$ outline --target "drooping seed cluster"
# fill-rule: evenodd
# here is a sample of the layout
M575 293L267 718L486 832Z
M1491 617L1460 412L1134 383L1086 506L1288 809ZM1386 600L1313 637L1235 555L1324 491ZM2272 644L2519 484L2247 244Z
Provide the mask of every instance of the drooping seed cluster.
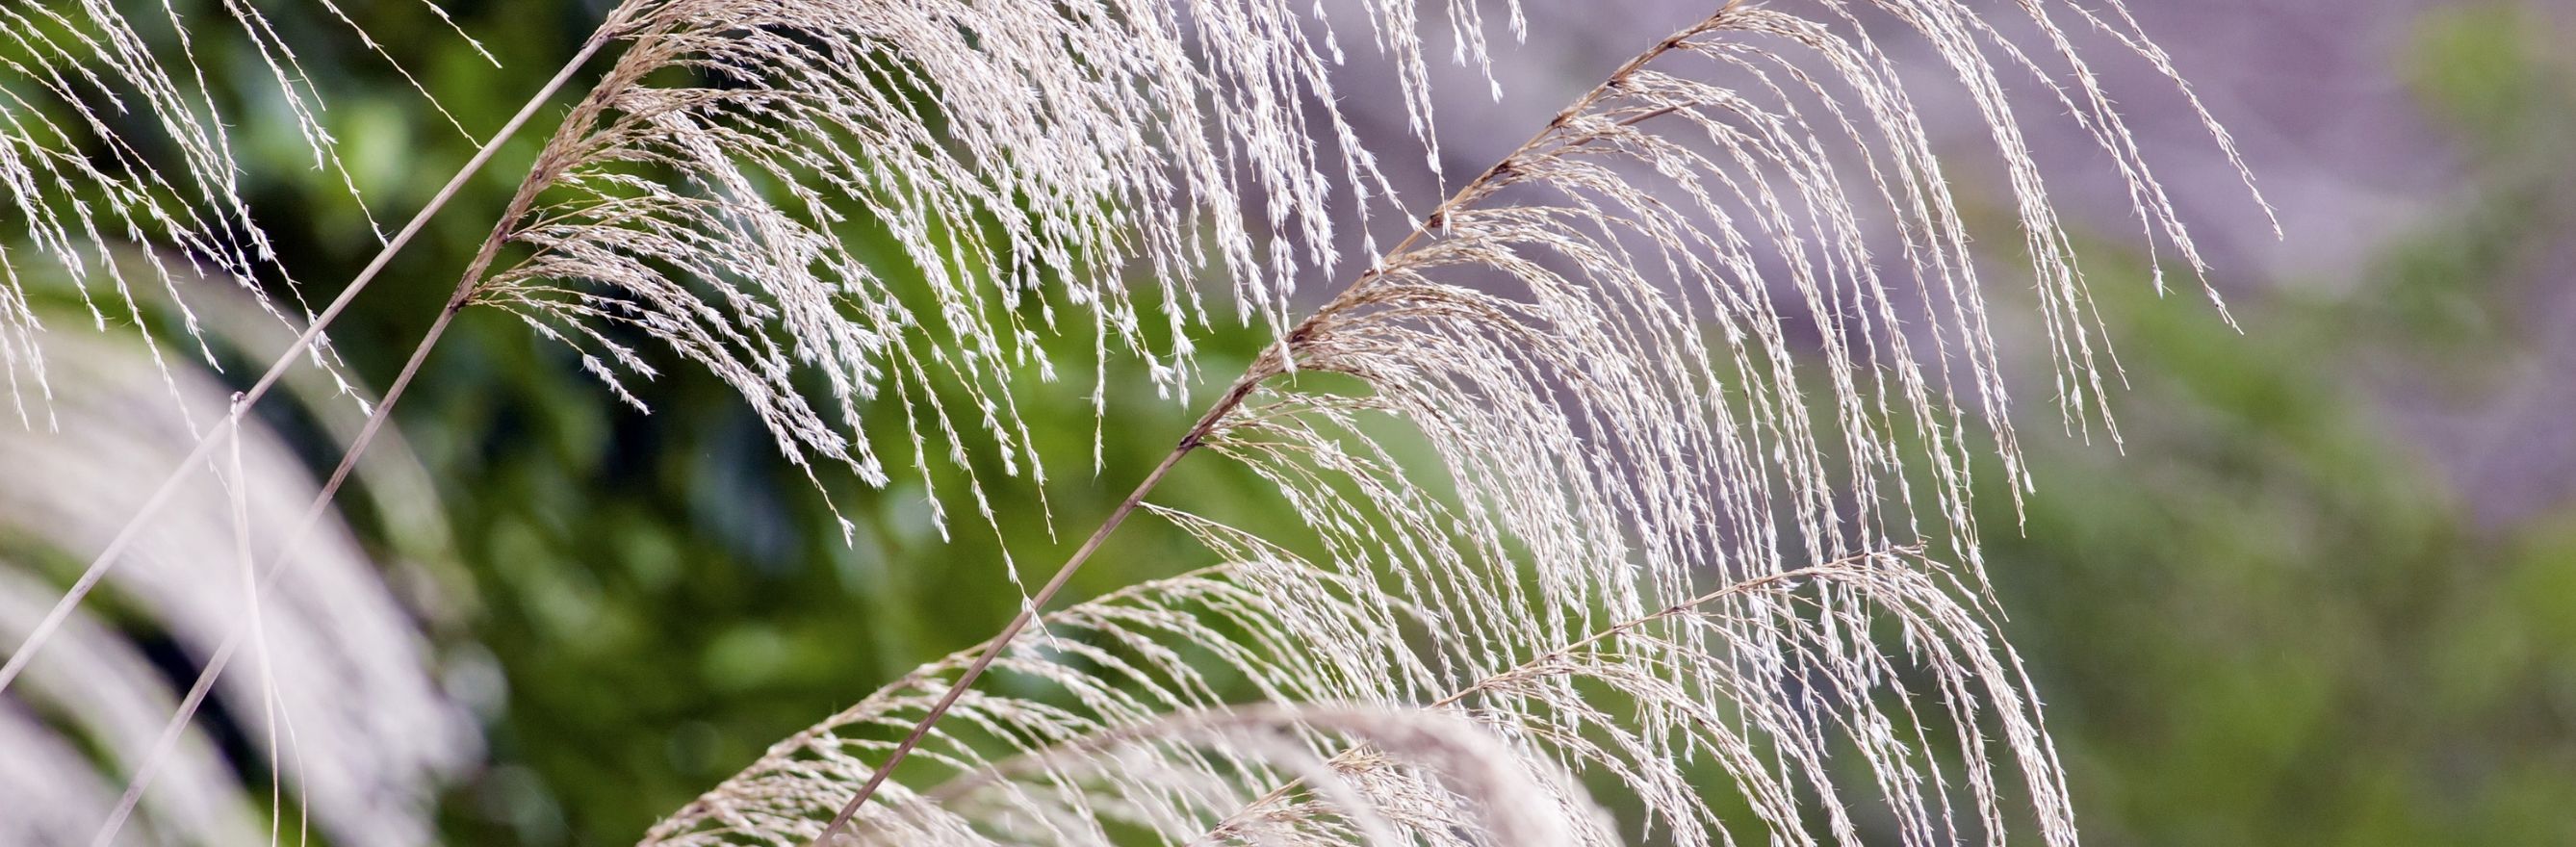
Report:
M2189 238L2074 43L2084 30L2170 69L2116 2L1820 1L1727 7L1640 57L1468 188L1254 368L1259 387L1205 439L1205 449L1263 474L1304 524L1298 538L1260 538L1175 508L1156 508L1232 565L1073 606L1011 645L858 819L858 844L1930 844L2076 841L2064 776L2015 653L1998 633L1969 500L1983 431L2016 498L2028 485L2007 411L1998 313L1968 249L1967 203L1923 128L1914 94L1926 75L1900 67L1883 38L1917 36L1986 121L2035 278L2035 335L2052 351L2069 429L2098 420L2108 358L2074 255L2026 146L2005 77L2029 73L2131 182L2138 221L2198 272ZM804 844L969 664L971 652L929 666L794 738L654 830L653 844ZM1456 755L1391 748L1343 723L1298 724L1300 707L1343 717L1363 708L1391 727L1422 711L1462 716L1502 740L1495 784L1460 782ZM1252 736L1187 731L1248 709L1285 726ZM1594 804L1566 775L1615 779L1621 804ZM1502 818L1535 811L1554 819L1546 836Z
M207 82L200 49L220 50L223 25L181 18L175 7L162 6L167 33L152 36L109 0L81 0L75 3L12 3L0 7L0 222L0 338L0 378L6 379L11 408L23 425L49 418L44 402L52 391L40 342L47 330L29 296L30 274L63 272L98 330L114 324L152 325L143 304L165 302L190 338L202 339L187 287L212 283L239 285L283 324L311 318L294 280L278 262L266 232L250 217L228 122ZM321 92L258 4L226 2L222 17L266 67L279 102L316 167L335 175L364 214L365 205L324 121ZM318 4L367 49L391 64L392 56L330 0ZM138 245L153 247L141 274L117 259ZM337 378L336 359L322 343L310 358ZM274 303L265 287L282 284L290 303ZM141 340L161 363L160 341L145 331ZM199 356L212 365L214 356L200 343ZM11 253L32 252L42 265Z
M476 300L513 309L540 332L581 348L587 368L612 383L655 371L637 345L646 338L725 379L751 403L789 457L844 464L874 485L910 462L928 485L933 461L956 464L982 504L974 454L993 451L1004 474L1044 474L1007 383L1027 370L1053 379L1041 339L1088 322L1095 356L1142 355L1163 391L1180 393L1196 380L1191 339L1212 317L1196 279L1230 279L1240 317L1281 325L1300 268L1330 264L1335 220L1366 211L1385 180L1333 107L1330 69L1340 54L1324 24L1288 0L1104 0L1078 3L657 0L627 5L620 62L553 144L504 232L534 255L477 283ZM1408 69L1401 84L1418 105L1422 59L1413 0L1376 2L1380 45ZM868 415L903 416L908 444L877 445L863 434ZM1473 3L1446 3L1468 46L1481 56L1481 14Z
M1338 581L1333 569L1184 513L1165 513L1201 531L1237 563L1140 586L1048 616L1046 638L1017 642L995 665L993 682L1014 694L968 693L854 831L859 844L1617 844L1631 831L1586 797L1571 775L1608 769L1649 805L1658 842L1707 843L1726 834L1721 791L1701 774L1717 765L1758 817L1734 826L1773 825L1791 843L1807 843L1798 816L1817 790L1825 762L1769 733L1838 731L1816 714L1819 702L1888 692L1899 673L1929 673L1964 696L2009 695L2020 686L1976 612L1957 604L1926 563L1903 552L1805 568L1722 589L1589 637L1541 649L1444 641L1428 652L1404 646L1462 623L1373 586ZM973 657L962 653L925 667L821 725L775 745L759 762L654 828L647 844L810 844L847 793ZM1862 621L1825 615L1827 594L1873 609L1931 647L1907 660L1882 653L1836 659L1812 651L1848 641ZM1809 671L1796 695L1767 687L1738 653L1770 640L1798 643L1798 651L1771 659ZM1882 754L1910 761L1927 741L1904 725L1860 729ZM1244 684L1260 691L1264 704L1230 703L1220 692ZM1467 669L1508 654L1521 658L1477 675ZM1466 733L1430 721L1445 717L1472 725Z

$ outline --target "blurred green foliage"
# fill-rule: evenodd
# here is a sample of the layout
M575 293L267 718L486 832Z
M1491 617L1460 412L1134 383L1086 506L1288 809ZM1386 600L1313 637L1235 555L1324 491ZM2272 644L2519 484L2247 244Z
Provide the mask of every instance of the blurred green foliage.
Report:
M2090 263L2134 390L2119 396L2127 453L2045 435L2030 438L2040 490L2020 516L1999 489L1986 498L1995 580L2057 731L2093 844L2571 844L2576 826L2576 512L2564 507L2526 525L2482 527L2424 459L2389 432L2346 366L2355 361L2462 363L2513 339L2513 272L2576 222L2566 211L2575 79L2519 8L2494 4L2428 15L2407 62L2429 111L2450 125L2490 182L2384 254L2371 278L2331 300L2284 294L2243 310L2249 334L2233 334L2192 297L2155 298L2106 250ZM448 797L443 820L455 844L619 844L784 738L921 662L987 638L1019 605L1002 549L1040 580L1193 418L1187 404L1142 392L1136 374L1109 374L1111 418L1094 424L1087 342L1076 328L1062 378L1020 398L1050 464L1045 486L994 483L997 532L950 486L944 538L918 480L871 491L826 468L817 492L721 383L686 368L634 387L655 413L635 413L507 315L473 311L449 335L397 419L438 480L470 583L462 627L441 634L452 678L487 679L491 767ZM476 145L322 15L277 17L329 102L348 168L388 231L427 198ZM467 129L496 127L574 47L604 2L455 2L441 3L503 63L497 70L414 2L347 4ZM246 44L208 37L209 76L230 80L254 203L312 300L327 298L377 245L336 176L315 169ZM335 331L356 371L381 386L422 331L543 139L516 138ZM1077 598L1208 563L1185 539L1136 524L1068 592ZM1193 462L1157 498L1241 520L1280 522L1253 480ZM1236 373L1263 336L1238 329L1199 344L1216 379ZM1087 466L1097 436L1105 472ZM833 508L856 527L845 544Z
M2463 200L2384 249L2361 284L2323 299L2295 283L2251 312L2243 335L2228 331L2191 297L2160 299L2096 261L2096 288L2135 390L2120 397L2127 455L2056 439L2030 438L2039 486L2022 533L1997 537L1993 565L2014 641L2030 660L2070 769L2088 842L2098 844L2276 845L2576 844L2576 504L2559 503L2515 525L2486 526L2422 451L2396 434L2363 380L2390 367L2448 386L2440 402L2470 402L2512 386L2481 368L2529 342L2521 280L2576 227L2568 152L2576 147L2576 69L2546 54L2545 28L2531 9L2488 4L2435 10L2420 20L2407 62L2425 108L2459 138L2472 160ZM1987 497L1994 526L2014 519L2003 499Z

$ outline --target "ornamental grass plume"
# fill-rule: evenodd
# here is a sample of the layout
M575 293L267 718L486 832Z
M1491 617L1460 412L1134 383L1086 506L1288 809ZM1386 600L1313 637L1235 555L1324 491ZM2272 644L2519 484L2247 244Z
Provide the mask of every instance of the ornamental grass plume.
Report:
M2025 286L2067 427L2116 435L2104 397L2119 371L2022 125L2031 109L2077 124L2121 178L2143 238L2197 280L2204 262L2076 34L2154 67L2197 109L2171 63L2116 0L1737 0L1641 52L1384 246L1368 225L1406 204L1335 104L1349 23L1284 0L1108 0L1047 4L961 0L631 0L620 5L530 107L606 55L608 65L556 128L348 457L353 462L458 312L499 307L567 346L616 392L677 362L708 370L738 392L807 475L844 471L871 485L953 469L980 523L1000 531L979 466L1042 481L1033 428L1013 403L1014 380L1055 378L1040 341L1061 332L1089 335L1095 370L1131 360L1180 403L1204 380L1190 339L1227 317L1266 326L1273 343L1210 401L1159 466L1098 471L1141 480L992 640L916 671L792 738L647 833L649 843L1202 844L2000 843L2017 834L2072 845L2078 829L2035 693L1999 628L1969 501L1975 452L1993 450L2016 498L2028 491L1998 346L1997 284L1973 256L1954 165L1936 153L1916 97L1925 85L1949 86L1982 123L2031 275ZM1437 162L1422 31L1442 17L1462 62L1488 61L1484 6L1370 0L1362 30L1397 70L1391 85ZM1129 518L1166 522L1202 541L1214 567L1046 612L1067 579ZM1154 498L1163 475L1182 460L1235 463L1269 482L1302 531L1266 538ZM1298 298L1298 281L1322 273L1348 280L1326 296ZM894 255L857 250L840 232L885 233ZM1341 230L1361 232L1362 268L1334 255ZM901 419L900 442L869 441L862 422ZM115 564L122 539L91 564L89 583ZM191 255L249 251L176 239ZM1520 36L1518 7L1491 14Z

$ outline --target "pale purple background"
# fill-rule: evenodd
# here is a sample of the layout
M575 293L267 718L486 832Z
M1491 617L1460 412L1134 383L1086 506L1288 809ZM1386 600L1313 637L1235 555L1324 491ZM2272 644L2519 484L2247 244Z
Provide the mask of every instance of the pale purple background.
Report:
M2212 284L2225 293L2248 333L2262 333L2266 304L2277 297L2333 298L2349 295L2389 241L2458 212L2480 188L2461 138L2429 113L2405 77L2422 17L2457 0L2143 0L2129 5L2141 24L2166 47L2209 109L2232 132L2281 226L2279 239L2191 112L2141 62L2106 60L2098 67L2213 266ZM2381 363L2328 363L2377 405L2377 425L2432 464L2484 525L2498 526L2564 506L2576 490L2576 284L2576 233L2544 261L2517 269L2515 321L2528 334L2484 370L2476 391L2445 390L2443 374ZM1709 14L1716 0L1526 2L1532 36L1517 44L1501 31L1500 4L1488 3L1501 101L1489 100L1482 78L1444 63L1433 70L1444 167L1451 181L1479 172L1638 49ZM2069 221L2088 232L2135 241L2139 235L2117 175L2104 168L2052 168L2052 191ZM1390 159L1406 150L1402 106L1391 91L1343 91L1347 113ZM2025 100L2033 145L2042 152L2090 147L2082 132ZM1981 131L1963 109L1941 109L1937 85L1918 92L1937 136L1970 141ZM2576 2L2523 3L2552 32L2576 34ZM1355 66L1381 62L1365 45L1345 45ZM1414 197L1438 196L1426 180L1404 186ZM1433 52L1446 59L1446 43L1434 40Z

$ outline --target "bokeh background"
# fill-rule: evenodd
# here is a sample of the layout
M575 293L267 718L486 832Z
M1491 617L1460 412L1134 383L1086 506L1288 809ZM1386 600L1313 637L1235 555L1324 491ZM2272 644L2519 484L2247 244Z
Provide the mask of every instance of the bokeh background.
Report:
M2280 219L2278 237L2180 103L2139 101L2131 114L2202 240L2241 332L2229 328L2195 291L2154 295L2117 184L2064 168L2059 199L2092 241L2086 259L2131 387L2115 398L2125 442L2063 436L2045 395L2022 398L2039 492L2018 516L2001 490L1984 497L1995 583L2057 733L2088 840L2103 845L2576 845L2576 372L2576 50L2576 6L2499 0L2142 0L2135 11L2238 140ZM877 491L826 474L820 491L775 454L755 417L715 380L684 369L637 388L654 413L627 410L560 351L503 315L468 313L398 411L398 433L434 489L437 543L395 545L388 515L354 507L358 536L433 575L401 592L429 632L436 678L483 726L482 754L443 789L438 826L451 844L619 844L789 735L921 662L989 637L1020 602L1002 550L1039 573L1051 567L1195 416L1128 375L1072 371L1028 407L1055 460L1046 486L999 485L1000 532L961 520L943 537L917 484ZM1707 13L1707 0L1531 1L1529 42L1498 47L1499 101L1464 71L1438 82L1443 171L1474 174L1637 48ZM414 2L342 3L468 129L498 126L604 14L603 2L441 2L501 63L496 68ZM475 145L318 9L279 8L273 17L326 96L352 179L389 222L421 205ZM213 38L208 73L240 77L238 138L254 204L311 297L326 297L374 252L365 218L274 115L254 52ZM422 331L542 139L515 140L335 330L355 375L383 386ZM1082 597L1204 563L1184 541L1143 530L1123 534L1070 591ZM1212 510L1256 501L1252 481L1186 466L1160 498ZM1348 84L1352 113L1377 144L1410 145L1390 89ZM1208 373L1232 374L1261 338L1248 330L1206 341ZM270 414L315 464L332 456L328 433L287 411ZM1115 415L1095 425L1085 396L1096 376L1108 380ZM2042 156L2086 142L2041 132ZM1437 182L1406 185L1426 205ZM845 543L831 510L857 526Z

